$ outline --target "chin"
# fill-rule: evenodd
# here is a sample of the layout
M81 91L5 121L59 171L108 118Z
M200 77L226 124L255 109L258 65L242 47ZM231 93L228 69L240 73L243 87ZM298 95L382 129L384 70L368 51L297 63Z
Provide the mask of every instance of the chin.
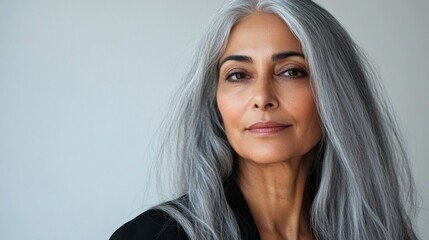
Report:
M270 152L268 153L254 153L249 156L239 157L245 161L250 161L254 163L261 164L272 164L289 162L290 160L294 158L290 155L281 154L277 154Z
M258 164L269 164L288 163L294 161L302 161L306 159L312 158L313 152L311 148L309 151L288 151L284 147L281 149L277 149L273 148L267 149L259 149L256 151L251 151L244 154L237 153L239 157L244 161L249 161Z

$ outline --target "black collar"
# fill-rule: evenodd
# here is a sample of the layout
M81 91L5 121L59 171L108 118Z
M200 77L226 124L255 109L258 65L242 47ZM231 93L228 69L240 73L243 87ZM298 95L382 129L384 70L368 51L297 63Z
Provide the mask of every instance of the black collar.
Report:
M241 235L243 240L261 240L257 227L255 223L249 207L243 195L234 178L231 177L226 180L224 184L227 201L230 206L235 214L236 219L240 230Z

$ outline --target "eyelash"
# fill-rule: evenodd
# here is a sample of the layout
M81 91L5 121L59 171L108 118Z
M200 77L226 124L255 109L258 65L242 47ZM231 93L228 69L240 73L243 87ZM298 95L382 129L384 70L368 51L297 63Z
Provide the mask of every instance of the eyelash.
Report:
M227 75L226 80L232 82L239 82L245 80L243 79L248 79L250 78L247 73L238 71L239 72L234 72ZM243 78L237 79L233 79L232 80L233 76L238 76L236 75L241 75L245 77Z
M292 67L280 73L278 76L285 76L285 77L293 79L305 77L307 76L307 72L306 71L299 68ZM240 82L242 81L250 78L248 74L246 72L242 71L236 71L238 72L233 72L229 74L226 76L226 80L232 82ZM238 75L241 75L242 78L237 78ZM289 73L291 75L286 75L285 73ZM231 79L235 76L236 79Z
M299 68L298 68L292 67L294 68L290 68L280 73L279 75L281 75L285 76L289 78L298 78L305 77L307 76L307 72L306 71ZM298 74L293 76L287 75L284 74L288 72L296 72L294 73Z

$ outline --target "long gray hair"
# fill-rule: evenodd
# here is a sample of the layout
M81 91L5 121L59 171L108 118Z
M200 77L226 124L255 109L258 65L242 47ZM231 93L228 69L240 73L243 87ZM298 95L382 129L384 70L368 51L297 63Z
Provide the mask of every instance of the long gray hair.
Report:
M308 183L316 187L310 213L312 231L317 239L359 240L366 239L416 239L411 219L414 204L412 180L405 151L391 111L377 90L376 78L362 53L340 24L326 10L309 0L233 0L225 5L212 20L196 51L173 110L168 126L161 156L169 164L175 160L177 164L174 179L178 180L178 194L186 195L186 200L176 200L155 207L166 212L178 222L192 240L237 240L242 238L233 213L226 200L222 182L235 171L234 152L226 139L216 101L216 91L218 79L218 61L226 46L230 32L234 25L244 17L256 11L262 11L275 14L283 19L300 42L310 70L311 81L324 135L321 141L322 154L313 164L312 174L316 176Z

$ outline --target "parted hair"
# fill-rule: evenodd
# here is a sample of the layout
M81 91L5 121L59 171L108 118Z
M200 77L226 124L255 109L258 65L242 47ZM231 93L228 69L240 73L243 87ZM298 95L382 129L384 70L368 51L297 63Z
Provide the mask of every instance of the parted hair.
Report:
M174 178L179 186L177 195L186 195L187 201L174 200L154 207L164 211L177 221L192 240L240 240L241 236L235 217L226 200L223 183L235 170L235 153L227 141L216 101L216 92L219 73L218 63L227 43L230 32L234 25L246 16L255 12L265 12L274 14L281 18L300 42L309 68L311 83L323 133L319 156L314 160L308 183L314 187L314 196L310 210L311 228L316 239L331 240L386 240L418 239L413 229L414 199L414 188L407 157L396 122L389 105L380 92L377 78L362 52L344 29L331 14L310 0L233 0L226 3L213 18L199 44L182 85L174 101L174 106L167 121L165 140L162 144L160 158L169 164L175 161L176 165Z

